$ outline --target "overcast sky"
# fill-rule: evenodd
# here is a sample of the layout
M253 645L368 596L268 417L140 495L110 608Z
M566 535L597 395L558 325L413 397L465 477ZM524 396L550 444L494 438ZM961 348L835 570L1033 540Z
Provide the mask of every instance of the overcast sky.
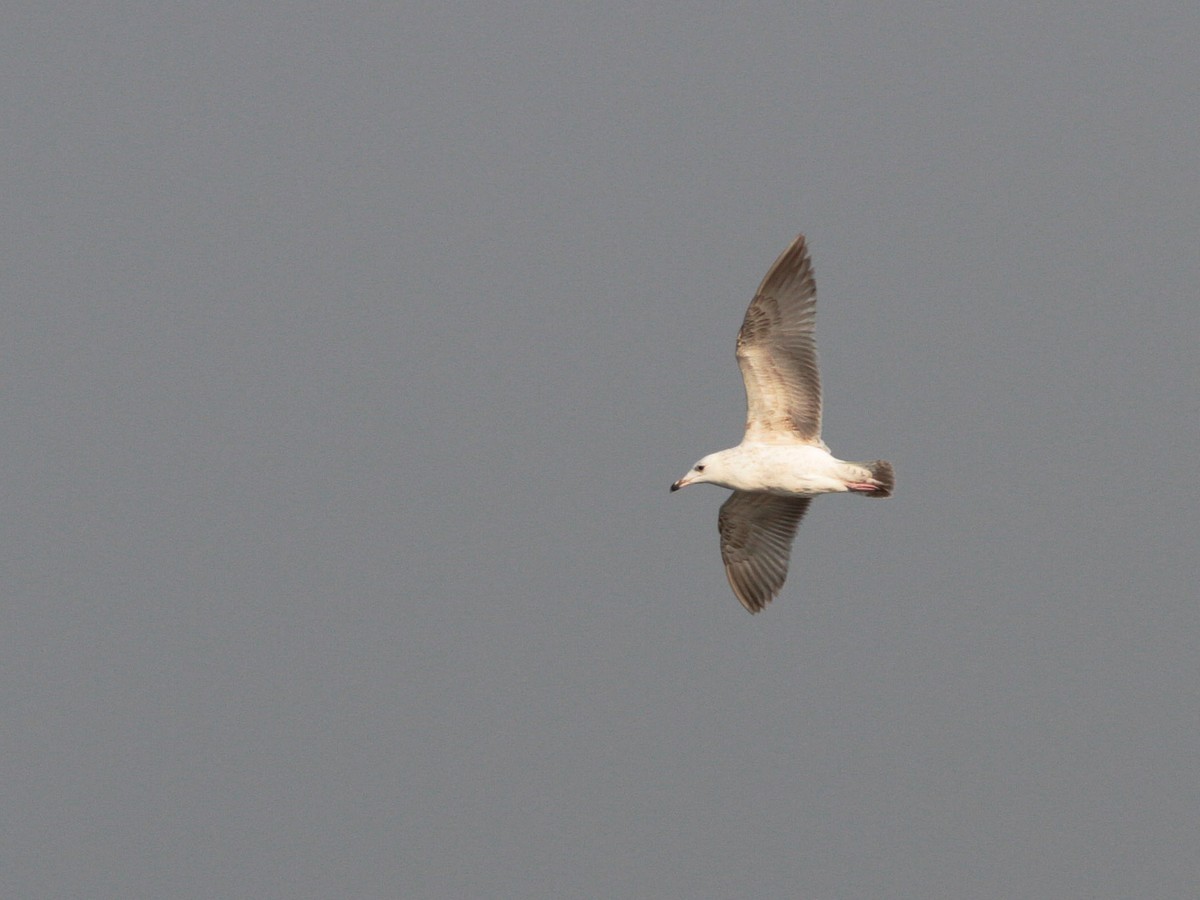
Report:
M2 16L3 183L0 708L0 896L16 898L1031 898L1188 898L1200 895L1200 361L1200 6L1183 3L558 3L168 4L23 3ZM893 499L819 498L799 530L788 585L763 615L747 616L726 585L716 537L721 488L667 489L700 456L738 442L745 410L733 339L756 284L798 231L807 235L817 274L826 440L843 459L890 459L898 476Z

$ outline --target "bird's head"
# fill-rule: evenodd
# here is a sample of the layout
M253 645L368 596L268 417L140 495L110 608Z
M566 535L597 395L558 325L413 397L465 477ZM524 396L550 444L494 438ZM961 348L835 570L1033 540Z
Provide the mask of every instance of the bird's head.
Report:
M671 485L672 492L693 483L702 483L718 481L723 462L719 454L710 454L697 462L686 474Z

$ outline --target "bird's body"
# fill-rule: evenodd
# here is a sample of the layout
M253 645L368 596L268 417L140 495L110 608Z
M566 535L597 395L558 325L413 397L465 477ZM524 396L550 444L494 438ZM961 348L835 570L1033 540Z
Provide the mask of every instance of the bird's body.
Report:
M673 491L689 484L707 482L729 488L734 492L721 508L719 522L722 555L730 585L741 603L752 613L760 610L778 594L786 577L792 541L798 525L814 496L825 493L856 492L869 497L889 497L894 485L892 466L885 461L849 462L835 458L821 439L821 394L813 335L816 293L811 264L802 234L775 262L750 305L738 335L737 356L747 391L747 427L741 445L703 457L684 477L672 484Z
M865 464L848 462L837 459L824 446L805 443L774 444L745 442L737 446L708 456L705 466L706 481L732 490L755 491L779 495L812 497L819 494L851 491L853 485L867 485L873 476Z

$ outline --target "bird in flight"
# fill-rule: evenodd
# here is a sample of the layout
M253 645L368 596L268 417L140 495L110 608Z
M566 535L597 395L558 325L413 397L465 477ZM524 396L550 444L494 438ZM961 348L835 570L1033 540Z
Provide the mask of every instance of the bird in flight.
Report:
M778 595L786 579L791 548L798 525L816 494L850 492L876 498L890 497L894 486L893 468L887 461L849 462L835 458L821 438L821 394L814 337L816 290L812 267L803 234L798 236L773 264L749 306L737 337L736 354L747 396L747 420L741 445L704 456L685 475L671 485L671 492L694 483L713 483L734 491L719 509L718 525L722 558L732 591L749 613L759 612Z

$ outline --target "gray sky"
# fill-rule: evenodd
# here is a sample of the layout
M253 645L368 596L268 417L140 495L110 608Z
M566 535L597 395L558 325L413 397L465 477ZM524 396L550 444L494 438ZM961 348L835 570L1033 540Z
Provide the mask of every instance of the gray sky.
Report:
M502 897L1184 898L1200 894L1200 673L1197 553L1200 423L1200 7L1150 3L841 4L809 9L790 4L23 4L0 28L4 140L3 376L0 892L5 897L165 898ZM727 588L716 543L717 487L666 490L700 455L738 442L744 408L732 342L748 300L770 262L802 230L817 268L827 441L842 458L892 460L899 490L887 503L824 497L800 527L789 585L764 615L748 617Z

